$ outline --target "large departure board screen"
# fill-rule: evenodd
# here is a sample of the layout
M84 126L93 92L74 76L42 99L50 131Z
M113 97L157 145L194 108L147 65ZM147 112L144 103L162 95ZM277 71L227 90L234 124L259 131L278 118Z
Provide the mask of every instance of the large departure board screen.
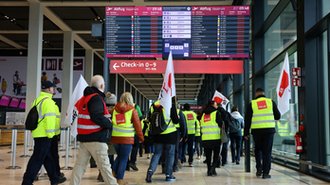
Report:
M174 58L249 58L250 32L250 10L249 6L187 6L155 7L135 6L127 7L106 7L106 49L107 57L112 58L167 58L169 51L172 51Z

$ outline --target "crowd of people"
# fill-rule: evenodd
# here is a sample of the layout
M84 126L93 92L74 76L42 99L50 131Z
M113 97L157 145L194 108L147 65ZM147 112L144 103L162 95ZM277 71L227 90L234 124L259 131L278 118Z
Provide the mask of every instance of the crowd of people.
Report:
M97 179L108 185L121 185L128 184L125 180L125 170L139 170L136 164L138 152L143 146L150 162L146 175L145 181L149 184L153 181L152 177L160 163L162 172L165 176L165 181L171 182L177 180L173 173L178 171L182 163L187 162L189 167L194 167L194 154L199 160L203 154L206 158L207 176L217 176L216 168L227 164L228 143L230 142L231 155L232 163L239 165L242 152L242 139L249 139L251 129L255 145L257 175L265 179L270 178L270 161L273 138L275 131L275 120L280 119L280 114L275 103L270 99L266 98L262 89L258 88L256 92L256 99L252 100L247 108L244 119L235 105L228 113L221 105L221 99L211 99L201 112L197 113L192 110L189 104L184 104L182 108L178 106L176 97L173 97L169 117L165 112L159 100L155 101L150 108L148 114L144 116L139 106L135 103L131 93L124 92L117 103L117 96L109 92L104 92L105 86L103 77L98 74L92 77L90 86L86 87L82 97L76 102L75 106L78 113L77 118L77 139L80 143L78 155L70 179L70 185L79 185L86 169L92 158L100 173ZM52 98L56 84L45 79L42 83L42 91L40 95L32 104L36 104L43 101L39 106L39 123L37 128L31 132L35 142L33 153L28 163L23 179L22 185L31 185L36 178L41 166L44 165L52 185L57 185L67 180L64 174L60 172L58 150L58 136L60 132L60 115L59 110ZM165 127L159 132L155 131L154 117L158 112L157 119L161 119ZM226 135L230 140L224 139Z

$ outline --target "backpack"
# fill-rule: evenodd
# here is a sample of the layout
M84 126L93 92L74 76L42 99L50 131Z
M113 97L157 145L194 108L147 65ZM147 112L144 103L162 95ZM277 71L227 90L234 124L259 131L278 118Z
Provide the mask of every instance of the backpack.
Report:
M236 133L241 132L241 122L240 124L239 120L236 119L230 115L228 116L229 118L228 117L229 121L229 133Z
M36 129L38 125L39 121L38 123L39 116L38 111L38 105L41 104L40 107L42 104L42 102L47 98L44 98L35 105L31 108L27 115L27 117L25 121L25 128L26 130L30 130L32 131ZM42 121L41 119L40 121Z
M150 125L149 130L150 134L153 135L157 135L161 133L167 129L168 125L165 120L163 113L163 107L161 105L157 107L154 104L152 105L154 110L151 114L149 118Z

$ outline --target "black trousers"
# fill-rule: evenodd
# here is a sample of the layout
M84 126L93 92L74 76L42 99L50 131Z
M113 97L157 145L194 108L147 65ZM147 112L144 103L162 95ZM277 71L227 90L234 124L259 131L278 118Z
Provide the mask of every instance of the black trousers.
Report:
M271 167L271 157L273 141L274 133L269 133L265 134L253 134L254 143L255 147L255 153L256 167L258 171L262 170L262 173L267 175L268 174L269 174Z
M59 181L59 177L57 174L57 166L56 166L54 157L51 150L52 144L52 139L51 139L45 137L41 138L34 138L34 143L35 141L33 153L28 163L26 171L24 174L22 185L32 185L42 165L44 165L48 175L51 182L51 184L55 184Z
M188 153L189 159L188 157L188 162L191 163L193 162L194 149L194 145L195 135L193 134L189 134L188 136L188 140L186 141L187 147L188 145L187 151L188 149Z
M208 169L209 170L211 166L216 167L219 160L220 147L221 141L219 140L211 140L209 141L202 141L203 146L206 158L206 161ZM212 158L212 153L213 155L213 161Z

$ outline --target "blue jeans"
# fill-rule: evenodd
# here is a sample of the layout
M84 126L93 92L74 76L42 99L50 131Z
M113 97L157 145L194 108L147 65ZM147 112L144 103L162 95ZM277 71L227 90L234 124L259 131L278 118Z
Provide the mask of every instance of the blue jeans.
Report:
M175 150L175 144L166 144L154 143L154 147L155 151L152 157L148 170L148 172L151 172L152 174L156 171L159 160L162 154L163 147L165 147L165 170L166 176L172 176L173 171L173 167Z
M125 172L129 155L131 151L132 147L132 145L130 144L116 144L114 145L117 155L116 160L115 158L113 169L116 175L116 178L119 179L123 179L124 177Z

